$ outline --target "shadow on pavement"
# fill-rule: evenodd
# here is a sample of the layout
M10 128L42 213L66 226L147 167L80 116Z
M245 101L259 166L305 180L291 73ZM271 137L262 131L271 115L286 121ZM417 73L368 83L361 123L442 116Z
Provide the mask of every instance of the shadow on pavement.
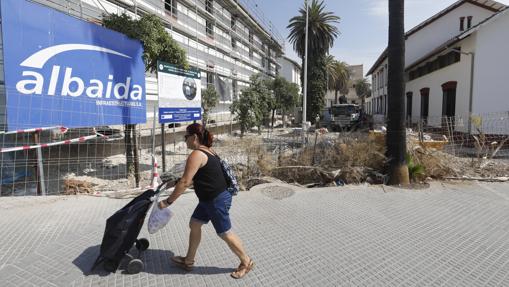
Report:
M170 258L175 254L170 250L150 249L142 253L141 258L145 265L143 272L151 274L184 274L189 273L179 268L172 264ZM86 248L77 258L72 261L73 264L78 267L84 276L97 275L102 277L110 275L110 272L105 271L100 263L95 270L90 270L98 255L100 250L100 245L99 245ZM234 271L234 268L222 268L210 266L195 266L191 273L195 275L205 275L228 274ZM127 276L129 275L126 270L127 260L123 260L120 265L117 271ZM136 255L136 251L130 253Z

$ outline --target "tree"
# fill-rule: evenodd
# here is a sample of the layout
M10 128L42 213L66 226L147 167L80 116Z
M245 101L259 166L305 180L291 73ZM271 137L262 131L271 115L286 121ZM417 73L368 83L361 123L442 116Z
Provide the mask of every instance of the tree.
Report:
M216 107L219 102L219 95L213 85L209 85L206 89L202 91L202 106L203 110L202 121L205 126L208 122L209 113L212 108Z
M275 109L281 110L283 118L283 127L286 127L286 114L292 110L295 106L299 98L299 87L297 84L288 82L284 77L278 76L273 80L271 88L274 94L275 102Z
M241 128L241 137L250 128L256 126L258 127L258 131L261 132L261 126L264 120L268 118L273 98L267 86L267 81L263 79L260 74L255 74L250 77L251 83L248 88L242 90L238 100L234 100L230 108L231 113L235 114L235 120L239 121Z
M406 140L404 94L405 87L404 74L405 40L404 35L404 0L391 0L389 3L389 31L388 54L388 111L386 143L389 172L389 185L409 184L409 171L405 160L406 148Z
M263 78L262 74L255 74L250 77L250 87L255 93L257 97L258 101L257 100L258 106L254 108L258 111L256 112L257 118L256 125L258 128L258 132L261 133L261 128L264 122L268 125L270 114L274 105L274 98L269 88L271 84L269 80Z
M309 6L308 49L308 84L307 99L310 106L307 110L307 118L314 120L317 113L320 113L325 104L326 81L325 62L325 57L328 53L329 49L333 46L334 40L339 34L339 30L335 25L339 22L340 18L332 13L325 11L324 1L312 0ZM299 15L291 18L288 26L290 33L288 38L294 49L302 60L302 66L304 69L305 43L306 21L306 5L299 10ZM303 73L301 75L301 81L304 82Z
M368 82L366 78L364 78L356 81L354 84L357 96L361 99L362 105L363 109L364 108L365 100L365 98L370 96L371 92L371 86L369 82Z
M177 44L165 30L164 25L158 17L150 14L144 15L138 20L132 18L126 14L119 15L113 14L108 15L103 15L103 26L112 30L122 33L131 38L140 40L144 49L143 58L145 65L145 70L153 72L157 69L157 61L159 60L180 66L188 69L188 65L185 51ZM130 177L134 172L136 186L139 187L140 178L139 173L139 165L136 129L134 124L128 124L124 126L125 134L126 162L127 177Z
M179 46L166 31L162 22L156 15L150 14L143 15L139 20L133 19L128 15L124 14L119 15L113 14L103 16L103 26L110 29L117 31L126 35L131 38L140 40L142 42L144 49L143 57L145 64L146 71L153 72L157 70L157 60L164 61L184 68L188 68L187 56L184 49Z
M262 81L268 91L268 92L264 98L263 96L264 105L265 105L267 109L267 113L265 116L264 120L264 124L268 127L269 127L269 123L271 128L273 128L275 116L276 109L278 108L274 93L273 88L275 81L275 80L270 78L266 78Z
M326 75L324 67L325 65L325 56L317 56L313 61L309 61L308 78L313 80L308 81L308 99L307 103L309 108L307 110L307 118L313 122L315 121L316 116L321 114L322 111L325 106L325 95L327 88Z
M338 103L338 92L344 94L348 94L348 88L350 81L350 71L347 64L344 62L336 60L333 55L327 55L325 59L325 66L327 78L327 89L335 92L335 99L334 103Z
M256 115L257 110L252 108L257 106L258 99L255 91L249 88L245 88L240 94L238 100L234 100L230 108L231 113L235 114L234 119L239 121L240 126L241 130L241 137L253 126L257 125L257 118L260 117Z

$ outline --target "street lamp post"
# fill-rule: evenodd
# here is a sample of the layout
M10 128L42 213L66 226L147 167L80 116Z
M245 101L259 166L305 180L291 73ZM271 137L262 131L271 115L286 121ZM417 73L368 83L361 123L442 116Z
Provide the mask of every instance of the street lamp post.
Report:
M306 127L307 99L307 84L308 56L308 37L309 17L309 13L308 2L309 1L305 0L306 16L306 23L305 40L304 71L304 75L303 106L302 125L303 135L304 135L306 131Z

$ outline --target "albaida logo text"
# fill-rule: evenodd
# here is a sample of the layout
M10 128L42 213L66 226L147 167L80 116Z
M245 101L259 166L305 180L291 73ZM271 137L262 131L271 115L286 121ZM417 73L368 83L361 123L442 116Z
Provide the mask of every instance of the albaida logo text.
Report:
M86 80L74 75L72 67L63 67L58 65L54 65L51 70L51 74L48 81L42 73L34 71L22 71L23 79L17 82L16 87L17 91L23 94L33 95L31 94L55 96L58 90L61 96L79 97L84 95L90 98L99 99L112 99L138 101L142 100L143 94L143 89L141 85L135 84L131 84L131 77L126 77L125 80L119 81L112 75L108 75L107 79L92 79ZM33 68L42 68L49 58L63 52L78 50L96 51L105 53L114 54L121 57L130 58L129 56L103 47L81 44L66 44L49 47L34 54L21 63L21 66Z

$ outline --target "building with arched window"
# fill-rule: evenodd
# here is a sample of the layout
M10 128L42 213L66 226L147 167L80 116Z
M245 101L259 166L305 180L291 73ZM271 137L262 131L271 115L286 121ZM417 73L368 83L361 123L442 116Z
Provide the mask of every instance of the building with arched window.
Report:
M467 132L472 130L469 119L471 115L502 114L509 117L509 93L506 86L509 79L506 72L509 65L509 9L504 5L494 1L461 0L457 2L405 33L406 54L405 59L406 85L405 98L406 116L407 122L422 120L429 125L436 126L441 125L444 118L448 118L452 121L460 120L465 122L456 124L456 130ZM372 76L373 86L372 97L366 100L372 104L369 113L386 115L387 109L387 76L388 68L386 49L367 73ZM500 133L505 131L490 131L494 133ZM485 132L490 132L485 128Z

